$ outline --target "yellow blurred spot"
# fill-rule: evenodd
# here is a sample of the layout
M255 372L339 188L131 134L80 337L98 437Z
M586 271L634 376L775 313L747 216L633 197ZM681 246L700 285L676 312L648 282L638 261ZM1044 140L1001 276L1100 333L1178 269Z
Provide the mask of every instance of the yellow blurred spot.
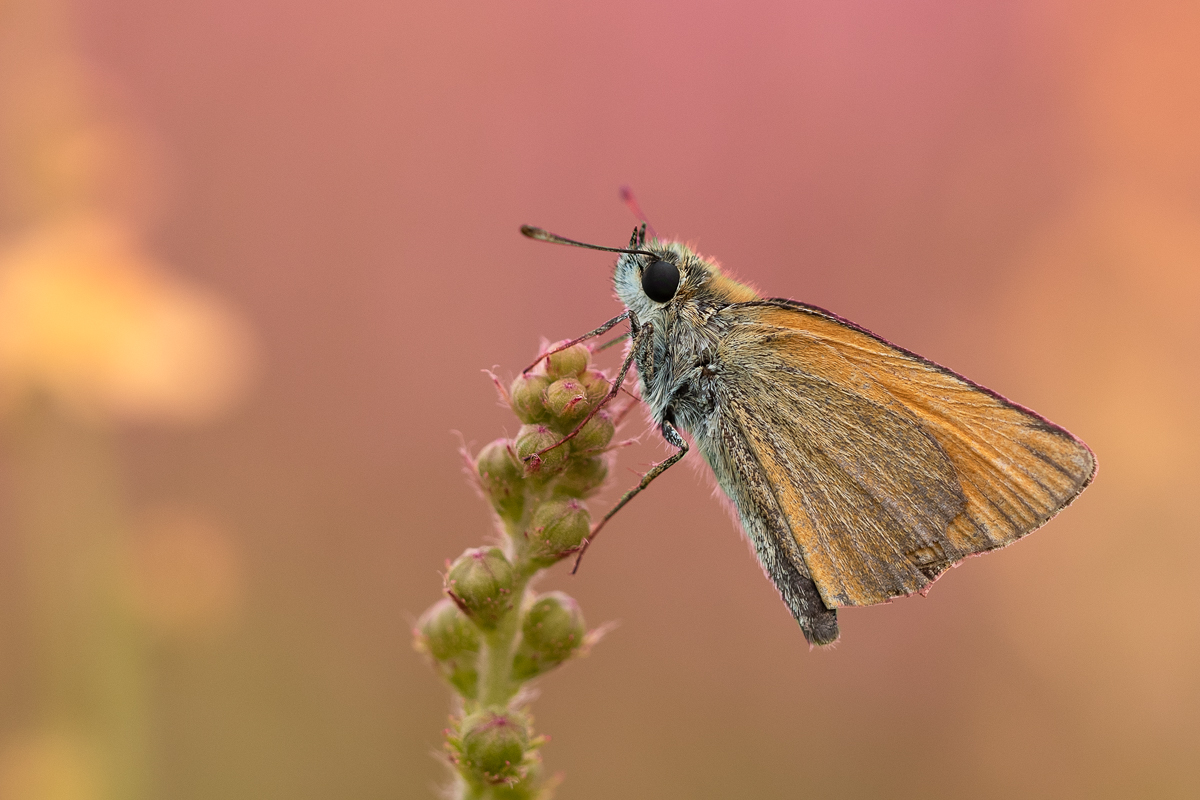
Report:
M115 220L94 214L47 224L29 233L0 252L0 410L33 391L46 394L68 412L81 417L193 421L204 420L227 407L246 385L250 364L250 337L238 319L214 297L171 278L139 248L134 237Z
M7 743L0 752L0 800L99 800L102 795L95 755L79 740L60 734L43 734L38 736Z
M163 506L145 513L132 541L132 599L136 612L159 632L190 634L211 632L230 622L239 608L243 595L243 572L241 556L233 539L215 524L192 513L175 507Z

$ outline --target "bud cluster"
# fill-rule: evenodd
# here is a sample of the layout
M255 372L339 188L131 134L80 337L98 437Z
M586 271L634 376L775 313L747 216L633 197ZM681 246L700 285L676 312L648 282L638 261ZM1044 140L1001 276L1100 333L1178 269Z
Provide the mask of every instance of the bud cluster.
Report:
M599 489L608 475L607 449L615 432L614 420L605 409L596 410L612 388L604 373L591 367L588 348L576 345L542 359L536 369L515 378L506 397L522 425L514 439L498 439L484 446L471 461L480 489L493 508L506 534L500 546L469 548L450 565L445 576L445 598L423 613L414 631L415 644L462 700L445 747L458 775L455 797L547 798L552 787L541 777L540 738L532 735L530 719L518 693L524 683L585 652L598 635L588 633L578 604L563 592L536 593L526 587L534 574L581 550L592 526L585 500ZM570 440L562 441L586 421Z

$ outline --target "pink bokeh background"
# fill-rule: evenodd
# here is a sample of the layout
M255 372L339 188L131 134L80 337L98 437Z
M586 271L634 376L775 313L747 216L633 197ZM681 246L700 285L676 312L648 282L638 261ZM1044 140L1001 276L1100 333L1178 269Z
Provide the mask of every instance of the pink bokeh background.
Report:
M621 622L588 656L545 678L533 707L548 769L566 775L558 797L1191 797L1200 791L1200 516L1196 509L1200 315L1200 16L1194 3L1050 2L630 3L149 2L84 0L64 10L75 54L97 75L97 101L138 130L156 169L137 206L148 246L176 275L221 297L254 334L256 373L238 404L199 425L119 424L124 489L130 507L178 506L223 531L238 588L222 625L154 648L150 667L151 796L177 799L430 797L445 773L435 757L451 696L409 645L411 621L439 596L444 562L490 535L489 512L463 477L457 434L474 447L518 428L481 369L510 376L531 360L540 340L576 336L616 314L606 255L538 245L517 235L522 222L600 244L623 244L634 221L616 193L631 184L659 233L687 240L764 293L822 305L1049 416L1087 441L1100 457L1099 479L1067 513L1021 544L951 571L928 596L842 614L843 641L831 651L811 651L698 470L675 469L620 514L574 578L560 565L542 585L575 595L590 623ZM24 662L21 576L4 567L0 735L22 729L22 686L37 677ZM621 456L615 488L666 452L651 434ZM0 530L12 526L16 481L0 484ZM16 562L14 537L0 537L0 556Z

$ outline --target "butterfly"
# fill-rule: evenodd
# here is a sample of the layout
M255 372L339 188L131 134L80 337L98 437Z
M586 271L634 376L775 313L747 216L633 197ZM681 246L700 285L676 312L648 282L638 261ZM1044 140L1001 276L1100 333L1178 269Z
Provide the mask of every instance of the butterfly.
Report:
M628 321L630 343L609 398L614 397L634 364L642 398L657 428L677 452L650 470L592 530L587 543L620 508L690 450L686 434L702 454L734 508L756 556L810 643L827 646L838 639L837 608L872 605L926 590L945 570L966 558L1006 546L1043 525L1075 499L1096 475L1096 457L1082 441L1034 412L824 309L787 299L767 298L724 274L716 263L677 241L646 239L646 224L635 229L627 249L588 245L526 225L521 233L537 240L617 252L613 284L626 312L558 349L574 345Z

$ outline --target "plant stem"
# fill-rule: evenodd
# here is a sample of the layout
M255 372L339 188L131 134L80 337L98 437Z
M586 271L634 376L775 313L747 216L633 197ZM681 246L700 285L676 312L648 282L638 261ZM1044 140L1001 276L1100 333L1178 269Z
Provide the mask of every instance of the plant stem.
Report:
M513 596L517 598L511 611L505 615L495 630L485 635L479 657L479 670L478 701L481 707L492 707L504 709L519 687L511 679L513 657L525 591L529 576L520 577L513 589ZM456 800L486 800L493 796L492 787L462 779L459 785L460 792Z
M485 636L480 655L480 681L478 695L480 704L485 707L491 706L503 709L518 689L511 680L513 654L521 617L520 610L529 577L521 577L513 588L513 595L516 599L513 610L506 614L495 630Z

